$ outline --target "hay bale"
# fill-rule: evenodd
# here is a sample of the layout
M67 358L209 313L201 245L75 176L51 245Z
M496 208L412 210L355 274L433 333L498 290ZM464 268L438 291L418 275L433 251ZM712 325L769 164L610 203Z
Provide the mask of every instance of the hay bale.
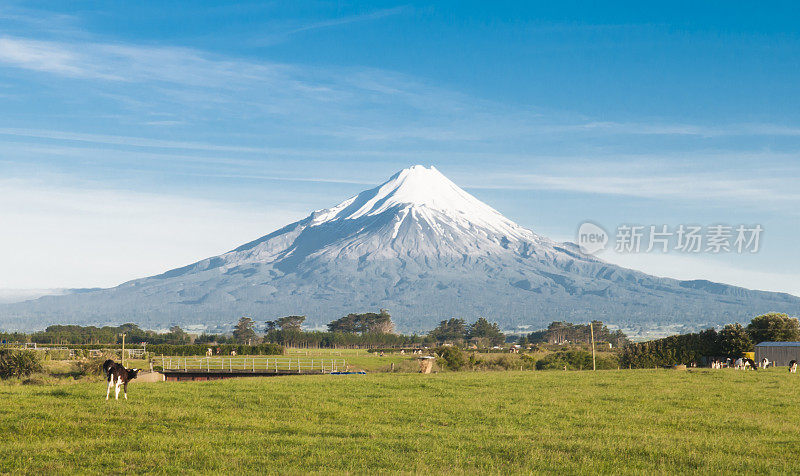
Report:
M435 358L431 356L427 356L423 357L419 357L419 372L425 374L430 374L433 369L433 365L435 361Z
M157 372L145 372L147 373L142 373L138 375L136 379L131 382L142 382L146 383L161 382L165 381L165 377L164 374Z

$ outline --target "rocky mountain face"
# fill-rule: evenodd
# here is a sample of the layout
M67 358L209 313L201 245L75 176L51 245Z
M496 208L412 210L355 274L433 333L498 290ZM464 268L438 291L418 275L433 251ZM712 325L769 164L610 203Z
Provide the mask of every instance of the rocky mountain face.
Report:
M135 322L150 328L164 328L170 325L228 325L244 314L259 322L285 315L306 314L308 325L319 326L348 313L389 309L400 331L426 331L443 319L456 316L471 320L483 315L509 328L521 325L542 326L556 319L583 322L596 318L622 327L677 324L707 325L749 320L760 312L777 311L800 315L800 298L786 294L756 291L705 281L682 281L660 278L612 265L580 252L573 243L557 243L518 225L458 187L433 167L415 166L398 172L383 184L233 250L160 275L131 281L116 287L41 298L23 303L0 305L0 324L3 328L38 329L52 323L97 324Z

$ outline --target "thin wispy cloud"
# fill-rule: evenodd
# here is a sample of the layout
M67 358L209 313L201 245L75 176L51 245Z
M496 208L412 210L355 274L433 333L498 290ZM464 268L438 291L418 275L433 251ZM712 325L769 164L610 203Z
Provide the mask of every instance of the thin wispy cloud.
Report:
M102 71L92 65L90 60L73 49L64 47L56 43L6 37L0 39L0 62L20 68L57 74L69 77L84 78L92 78L110 80L124 80L121 76Z
M150 148L159 148L191 150L250 153L267 153L277 151L277 149L221 145L187 141L175 141L125 136L119 136L85 133L79 133L51 130L34 130L11 128L0 128L0 135L80 142L95 144L114 145Z
M788 177L781 171L765 177L764 170L759 176L722 176L718 173L688 174L671 175L635 174L625 171L601 175L571 174L554 175L521 173L517 174L487 174L480 183L471 188L564 191L584 194L605 195L679 201L696 202L736 203L770 207L782 203L788 205L800 202L800 194L792 184L795 180L794 175Z
M199 177L228 178L269 181L284 182L316 183L337 184L342 184L363 185L367 186L376 185L375 181L371 181L355 178L349 178L341 179L320 177L286 176L255 174L248 174L244 173L240 174L216 173L212 174L205 174L193 173L188 175Z
M9 66L70 77L123 82L162 82L191 86L237 88L243 82L256 80L268 83L280 78L290 81L291 76L285 73L288 67L275 63L254 63L216 58L191 49L174 47L155 47L91 42L61 41L46 41L5 36L0 38L0 62Z
M328 136L338 128L354 127L366 123L376 124L379 117L389 127L383 112L390 108L402 108L406 115L415 116L428 123L435 122L470 103L465 97L403 75L381 70L358 68L322 68L229 58L184 48L138 46L100 43L55 42L3 37L0 41L0 64L15 69L82 80L83 84L71 84L69 90L84 89L86 99L99 97L111 101L120 114L154 116L181 111L181 122L191 125L198 121L220 121L230 125L243 122L248 124L263 123L274 129L289 129ZM45 82L46 78L33 78Z
M566 192L571 195L650 199L668 206L697 203L723 208L732 206L779 213L799 214L795 204L800 203L800 193L794 185L800 174L800 163L796 162L797 153L755 152L713 152L703 151L687 156L684 152L668 153L638 154L630 156L616 154L539 156L537 161L539 172L497 170L481 173L466 173L460 182L467 188L478 190L505 190ZM723 170L708 167L706 163L726 163Z
M223 57L188 48L158 47L88 42L57 42L0 36L0 65L87 81L87 87L95 81L104 84L91 94L112 100L129 113L156 115L182 110L182 120L140 120L143 124L168 126L191 125L198 116L207 122L208 111L214 109L221 121L269 121L278 116L283 118L277 128L301 128L307 134L361 142L431 141L436 142L523 140L539 137L549 140L554 137L685 136L706 138L745 136L800 136L800 128L775 124L732 124L715 126L684 124L596 121L579 117L547 115L524 108L514 108L442 88L406 75L370 68L321 68ZM403 111L401 119L395 114L390 120L383 112L388 109ZM149 85L146 94L130 83ZM220 145L220 150L234 150L231 146ZM394 14L396 8L378 15Z
M680 135L710 137L733 136L800 136L800 128L777 124L737 123L715 126L688 124L638 123L593 122L572 126L562 126L562 131L574 130L595 131L626 135Z
M389 8L358 14L341 17L322 21L315 22L292 29L287 34L293 34L308 31L350 24L360 22L370 21L404 13L410 10L410 6L400 6Z
M289 25L285 26L281 25L268 27L272 30L270 33L253 38L248 42L254 45L261 46L273 45L277 43L288 41L292 36L312 31L332 28L357 23L361 23L373 21L410 12L412 9L407 5L382 9L361 13L343 16L324 20L312 21L297 25Z
M5 32L12 30L30 33L35 31L45 35L53 35L86 36L86 32L81 27L81 20L77 15L64 13L56 13L8 3L0 6L0 25Z

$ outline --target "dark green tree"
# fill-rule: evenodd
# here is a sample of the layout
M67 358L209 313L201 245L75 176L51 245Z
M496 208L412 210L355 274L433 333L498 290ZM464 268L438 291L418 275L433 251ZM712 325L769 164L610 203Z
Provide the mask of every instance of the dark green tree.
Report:
M302 324L305 320L307 316L298 316L294 315L280 318L275 321L275 325L283 331L300 331Z
M388 334L394 332L394 325L387 310L381 309L379 313L349 314L328 324L328 331L336 333L359 333L363 334L367 333Z
M121 324L117 330L117 334L126 334L126 342L131 343L135 343L148 341L148 335L147 331L140 329L138 325L131 323ZM120 341L121 343L121 337L119 337Z
M497 323L490 323L485 318L481 317L474 323L467 328L467 339L471 340L482 341L490 345L499 345L505 343L505 336L501 331Z
M753 344L749 337L745 328L739 323L726 325L718 334L719 349L723 355L737 358L742 356L744 352L749 352L753 350Z
M253 343L258 339L254 329L255 322L250 317L241 317L235 327L233 333L233 337L237 342L245 344L249 342Z
M352 313L330 322L327 326L329 331L336 333L357 333L361 331L360 324L358 317L360 315Z
M386 334L394 332L394 326L390 315L386 309L381 309L377 316L373 313L369 313L369 319L367 319L365 332L372 333Z
M440 343L459 343L466 339L466 335L467 331L465 321L462 319L451 318L451 319L441 321L439 325L427 335Z
M576 333L572 323L560 321L555 321L548 325L546 335L546 341L551 344L556 343L560 344L572 340L576 340Z
M170 341L165 343L176 344L187 344L191 342L191 338L181 327L177 326L173 326L168 330L171 337Z
M527 335L528 341L531 343L544 343L548 342L547 333L548 331L545 329L541 330L535 331Z
M769 313L754 318L746 329L749 336L753 343L758 343L768 341L796 341L800 340L800 323L797 318L791 318L787 314L779 313Z
M435 349L435 353L438 357L437 362L442 366L450 370L457 371L461 370L468 362L467 358L464 352L459 349L460 348L449 346L445 346Z
M216 344L224 344L232 342L232 338L229 336L213 334L203 333L195 339L194 343L199 345L200 344L207 344L211 343Z
M630 342L627 336L623 331L618 329L618 330L609 333L606 339L610 343L615 347L619 348Z

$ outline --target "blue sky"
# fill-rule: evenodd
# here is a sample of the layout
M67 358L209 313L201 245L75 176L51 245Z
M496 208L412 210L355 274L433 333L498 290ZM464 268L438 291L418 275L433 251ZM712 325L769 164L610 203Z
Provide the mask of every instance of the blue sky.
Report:
M6 233L0 234L0 288L110 286L223 252L317 209L332 205L412 164L430 164L516 222L555 239L572 239L580 222L589 219L612 231L618 224L760 224L765 228L761 251L752 255L602 255L606 259L659 275L703 278L799 294L800 172L800 38L796 26L800 16L790 2L759 5L731 2L673 2L661 7L635 2L598 5L590 2L505 2L249 2L5 2L0 2L0 212Z

